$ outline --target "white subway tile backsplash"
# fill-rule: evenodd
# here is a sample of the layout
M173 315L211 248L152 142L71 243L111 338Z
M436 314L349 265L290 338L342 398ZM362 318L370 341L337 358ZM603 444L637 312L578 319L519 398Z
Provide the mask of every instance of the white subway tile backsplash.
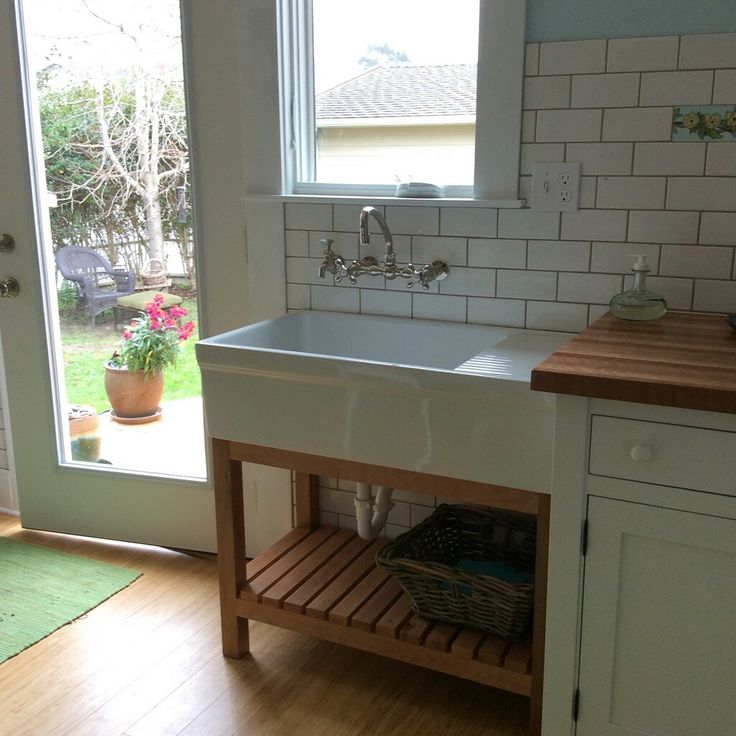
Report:
M736 67L736 33L721 33L717 34L705 34L682 36L680 46L679 69L702 69L732 67Z
M663 245L659 273L663 276L673 276L718 279L729 279L731 274L733 265L733 248L725 247L697 245Z
M521 239L553 239L559 236L559 228L560 214L555 212L535 211L528 209L512 210L499 210L499 221L498 234L500 238Z
M598 109L577 109L573 110L538 110L537 115L537 142L566 142L599 141L601 137L601 123L602 111Z
M322 258L326 248L321 241L327 239L333 240L332 249L338 254L347 259L355 259L359 257L359 241L357 233L328 232L322 231L312 231L308 233L308 239L309 255L313 258ZM379 238L376 238L376 245L383 249L382 242L379 246ZM373 239L371 241L373 245Z
M698 242L702 244L725 245L736 245L736 213L710 212L703 212L701 216L700 231Z
M638 242L653 242L683 244L689 244L697 242L699 214L694 212L631 211L629 220L628 240Z
M495 237L497 230L497 210L493 209L477 207L454 207L440 209L440 235L460 236Z
M670 310L681 311L687 311L692 310L694 280L690 278L685 278L654 276L650 276L647 281L649 288L655 293L664 297ZM633 288L634 280L633 276L626 276L625 281L624 288L628 289Z
M573 302L607 304L613 296L622 290L622 277L617 275L584 273L560 273L558 283L558 300L565 302Z
M602 177L598 179L597 198L597 206L601 208L624 209L655 209L664 207L667 180L663 177Z
M590 176L582 176L580 180L579 202L578 206L582 209L591 209L595 207L597 187L598 181L596 177Z
M736 313L736 281L695 280L695 284L693 304L692 308L696 311L728 313Z
M713 84L713 70L703 71L655 72L642 74L641 83L641 94L639 104L643 106L672 105L706 105L711 103Z
M540 43L539 60L539 74L544 75L576 74L604 72L606 60L606 40L593 40L553 42Z
M539 71L539 43L527 43L525 50L525 54L524 75L527 76L537 75Z
M713 97L713 104L721 104L732 105L736 100L736 69L730 69L726 70L717 70L715 73L715 79Z
M522 143L530 143L534 142L536 133L536 111L532 110L524 110L522 113L522 122L521 139Z
M442 260L451 266L462 266L467 265L467 239L457 237L420 237L412 237L412 262L418 266L438 260Z
M333 225L332 216L332 204L315 204L309 203L287 202L285 205L285 229L319 230L331 230Z
M648 71L676 69L678 61L679 37L664 36L662 37L623 38L609 40L608 49L607 72Z
M439 283L439 290L441 294L462 295L480 297L490 297L495 295L495 288L496 272L492 269L456 267L451 268L449 276Z
M468 301L468 322L472 323L514 327L523 328L525 323L526 307L525 301L518 299L502 299L494 298L484 299L470 297Z
M337 288L333 286L311 286L311 301L312 309L317 310L336 311L341 312L358 313L360 306L360 293L358 287Z
M523 94L523 110L531 110L565 108L570 107L570 100L571 78L567 76L551 76L549 77L532 77L525 79Z
M631 173L634 144L629 142L621 142L617 143L571 143L567 145L566 161L581 161L581 174L586 175L627 175Z
M335 204L333 207L334 227L335 231L350 232L358 234L359 228L360 213L364 206L359 204ZM371 217L369 220L369 233L380 233L380 228L375 219ZM385 214L383 206L374 206L381 214Z
M736 145L731 146L714 143L709 143L707 147L708 149L705 172L707 176L736 176Z
M361 289L361 313L386 316L408 317L412 317L412 303L411 294L405 291L401 292L381 289Z
M609 312L609 305L593 305L588 306L588 323L589 325L596 321L608 312Z
M563 161L565 154L565 145L562 143L549 144L535 143L523 143L521 147L520 174L532 174L532 165L536 162L548 162Z
M707 143L662 142L658 143L640 142L635 144L633 174L638 175L679 176L698 176L703 174Z
M651 243L620 243L594 242L592 246L591 265L591 272L616 273L630 273L638 255L647 255L654 275L658 272L660 245Z
M499 298L523 299L554 300L556 296L557 284L557 273L553 272L512 270L498 270L497 275L497 282L496 293Z
M580 332L587 324L587 315L588 309L586 305L557 302L544 302L528 301L527 306L527 320L526 325L527 329L550 330L568 332Z
M288 283L286 287L287 305L287 310L306 310L311 309L310 288L308 285L300 284L292 284Z
M469 239L468 244L468 265L475 267L522 269L526 266L526 256L527 244L525 240L490 239Z
M458 322L465 322L467 314L467 300L463 297L455 296L413 293L412 297L413 303L413 317L417 319L444 320Z
M322 284L326 282L318 277L319 263L319 259L295 257L286 257L286 278L288 283L309 284ZM330 281L333 277L329 275Z
M639 74L591 74L577 75L572 78L571 107L576 108L629 107L637 105L639 94Z
M669 141L671 137L672 107L654 107L652 108L622 108L606 109L604 113L602 141Z
M385 216L389 227L394 234L419 235L427 234L439 234L439 207L409 206L387 206Z
M293 231L287 230L285 233L285 247L287 256L301 256L305 257L309 255L309 249L308 232L304 231Z
M626 239L626 227L628 212L621 210L579 210L562 214L561 238L568 240L576 240L591 241L595 240L622 241Z
M590 264L590 243L577 241L555 241L530 241L528 248L528 268L532 270L577 271L588 271Z
M723 211L736 211L736 177L698 177L669 178L667 197L667 209L676 210Z

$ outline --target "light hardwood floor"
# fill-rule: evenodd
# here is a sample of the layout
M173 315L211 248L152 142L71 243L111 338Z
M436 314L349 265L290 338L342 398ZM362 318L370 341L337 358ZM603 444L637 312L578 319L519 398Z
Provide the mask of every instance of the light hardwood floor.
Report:
M224 659L220 652L216 562L168 550L24 530L15 518L0 514L0 535L86 556L143 571L141 578L100 606L0 666L0 736L294 736L414 736L517 736L526 733L528 701L518 696L257 623L251 623L251 655L239 661Z

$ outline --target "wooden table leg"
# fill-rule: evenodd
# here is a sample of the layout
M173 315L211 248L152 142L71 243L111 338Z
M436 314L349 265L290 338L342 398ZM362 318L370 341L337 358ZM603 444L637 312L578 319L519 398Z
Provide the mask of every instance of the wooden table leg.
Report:
M230 443L224 440L212 438L212 448L215 494L221 619L223 655L239 659L249 651L248 620L237 616L236 605L240 591L247 583L246 568L244 512L241 461L230 460Z
M549 544L550 507L550 495L540 494L538 502L535 571L534 614L532 649L532 686L530 706L530 736L537 736L541 735L542 715L545 638L548 564Z
M319 476L312 474L301 472L295 472L295 496L296 514L295 523L296 527L314 530L318 528L319 524Z

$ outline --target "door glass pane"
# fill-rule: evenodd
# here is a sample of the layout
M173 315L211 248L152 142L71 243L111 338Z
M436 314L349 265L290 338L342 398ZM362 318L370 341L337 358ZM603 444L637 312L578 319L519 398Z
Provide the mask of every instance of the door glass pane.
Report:
M29 0L24 5L25 28L38 112L37 157L44 162L46 190L43 215L47 216L44 248L49 285L50 331L59 386L62 461L100 464L147 473L205 478L206 472L200 382L194 351L198 320L196 273L192 233L188 144L178 0Z
M377 0L359 8L342 0L313 0L313 31L316 146L315 181L375 184L421 181L444 185L473 185L475 113L479 18L479 0L401 0Z

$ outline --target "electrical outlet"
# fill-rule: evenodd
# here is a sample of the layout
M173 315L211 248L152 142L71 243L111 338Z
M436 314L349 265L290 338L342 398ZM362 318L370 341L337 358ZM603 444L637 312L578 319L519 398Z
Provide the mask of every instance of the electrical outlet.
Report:
M580 181L580 162L553 163L541 162L533 164L532 193L531 207L535 210L558 211L573 211L578 209Z

